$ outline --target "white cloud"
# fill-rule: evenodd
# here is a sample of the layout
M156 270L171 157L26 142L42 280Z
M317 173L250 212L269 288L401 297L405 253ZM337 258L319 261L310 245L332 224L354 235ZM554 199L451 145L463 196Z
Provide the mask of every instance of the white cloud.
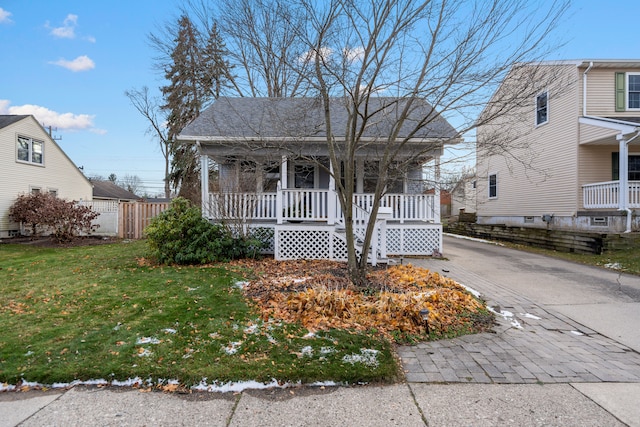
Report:
M55 27L51 29L51 34L56 37L61 38L67 38L71 39L75 38L75 28L77 25L78 15L72 14L68 14L64 21L62 27ZM48 29L49 27L48 22L46 25Z
M318 50L312 49L301 55L298 59L299 62L306 63L311 62L315 62L316 54L317 53L327 62L333 53L332 49L327 47L323 47Z
M10 106L10 101L6 100L0 99L0 114L25 115L33 115L39 123L62 130L72 131L77 130L89 130L96 133L102 134L107 132L93 128L93 121L96 115L65 113L59 113L42 106L27 104L20 106Z
M9 18L12 14L12 13L7 11L0 7L0 24L3 23L10 23L13 21Z
M84 55L76 58L72 60L61 59L57 61L52 61L48 63L52 64L57 65L75 72L83 71L87 71L95 68L95 63L88 56Z
M364 56L364 48L362 47L358 47L356 48L349 49L345 49L344 48L343 53L349 62L352 62L358 60L362 60Z

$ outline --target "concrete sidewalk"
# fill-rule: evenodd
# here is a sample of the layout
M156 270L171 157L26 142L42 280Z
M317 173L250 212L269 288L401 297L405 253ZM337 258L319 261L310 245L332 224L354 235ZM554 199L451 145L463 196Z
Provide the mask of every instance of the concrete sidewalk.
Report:
M275 389L222 394L217 393L167 394L109 387L76 387L67 391L0 392L0 426L162 425L263 426L530 426L640 426L640 277L630 276L486 244L447 237L445 241L446 262L430 259L410 261L446 275L478 291L499 314L494 332L397 348L405 370L407 383L387 386L377 386Z
M128 389L78 387L64 392L47 392L5 393L0 396L0 426L134 426L147 425L180 426L422 426L609 426L637 425L637 419L618 419L601 406L601 402L595 401L570 384L539 385L535 384L414 384L378 386L280 389L221 394L201 392L187 395L167 394L156 392L145 393ZM640 391L639 387L611 389L602 395L612 396L621 392L628 396Z

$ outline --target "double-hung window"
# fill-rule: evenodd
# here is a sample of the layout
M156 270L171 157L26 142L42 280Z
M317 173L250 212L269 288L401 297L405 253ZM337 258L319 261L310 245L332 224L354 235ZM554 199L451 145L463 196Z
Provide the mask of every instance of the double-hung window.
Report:
M640 73L627 73L627 109L640 109Z
M640 72L630 72L626 73L622 72L617 72L615 75L615 110L617 111L640 110Z
M27 137L18 136L17 145L17 161L26 162L43 165L44 161L44 142Z
M497 174L493 173L488 176L488 196L490 199L493 198L497 198Z
M537 95L536 100L536 125L540 125L546 123L548 120L548 92L545 91Z

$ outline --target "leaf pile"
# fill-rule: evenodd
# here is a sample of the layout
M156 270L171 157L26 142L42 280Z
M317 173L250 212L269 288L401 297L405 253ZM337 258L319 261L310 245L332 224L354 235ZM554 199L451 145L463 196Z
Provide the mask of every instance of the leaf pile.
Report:
M368 276L369 288L362 290L350 284L345 264L331 261L282 261L266 260L246 266L259 273L260 277L247 283L243 288L245 295L254 300L261 310L263 319L273 318L291 322L299 322L310 331L332 329L376 330L390 338L397 332L415 335L426 335L425 325L419 310L428 309L430 334L437 337L465 330L472 330L474 321L487 311L484 304L472 296L458 283L435 272L410 265L401 265L372 271Z

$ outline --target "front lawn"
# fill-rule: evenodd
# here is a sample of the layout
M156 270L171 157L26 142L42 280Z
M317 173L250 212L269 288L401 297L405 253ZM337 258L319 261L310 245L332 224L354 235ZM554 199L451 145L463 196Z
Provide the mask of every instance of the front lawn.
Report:
M17 384L26 381L47 385L100 379L113 382L137 378L163 384L175 379L183 386L215 384L245 380L313 383L320 380L350 383L397 381L401 376L391 339L428 339L415 323L400 333L385 325L389 323L408 324L407 308L390 293L380 293L382 304L368 297L354 300L359 308L366 299L372 308L353 309L350 289L334 289L340 293L322 296L331 304L331 310L320 311L318 298L298 290L260 270L274 264L240 263L200 266L157 266L145 259L146 249L144 241L92 246L61 248L44 248L27 245L0 244L0 383ZM429 291L422 284L428 277L409 270L392 280L403 286L418 286L416 296L404 298L411 302L419 298L434 311L431 315L436 324L450 318L467 319L457 327L431 331L431 338L473 332L475 325L466 321L479 318L468 309L485 312L483 305L470 300L464 292L445 287ZM284 270L291 283L301 283L285 265ZM368 313L379 322L369 324L361 319ZM318 311L318 319L300 307L309 307ZM337 287L337 282L325 274L321 278ZM336 311L336 303L345 304L346 310ZM295 293L282 295L281 285ZM455 304L447 302L447 294L456 300ZM461 307L459 318L452 307ZM488 327L485 319L476 326ZM285 313L294 303L295 312ZM340 320L326 320L336 314ZM244 277L253 278L250 285Z
M27 245L0 245L0 382L15 384L23 380L45 384L78 380L102 379L123 381L130 378L175 379L186 385L215 380L222 382L244 380L270 381L274 378L280 381L391 381L398 375L391 344L377 336L335 330L308 335L308 331L300 326L279 321L263 322L256 311L249 306L236 282L240 279L220 265L203 267L167 267L141 266L137 258L145 254L144 241L98 246L54 249L31 247Z

